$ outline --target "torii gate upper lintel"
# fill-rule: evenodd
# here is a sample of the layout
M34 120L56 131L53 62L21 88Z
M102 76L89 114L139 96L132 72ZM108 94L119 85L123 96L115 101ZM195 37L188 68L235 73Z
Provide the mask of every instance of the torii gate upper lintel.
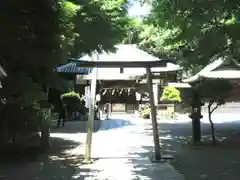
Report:
M156 61L157 60L153 61L87 61L83 60L71 59L71 63L72 62L76 63L77 66L82 67L87 67L92 68L96 67L101 68L115 68L119 67L130 68L138 68L155 67L166 67L167 63L175 63L175 60L171 59L160 60Z

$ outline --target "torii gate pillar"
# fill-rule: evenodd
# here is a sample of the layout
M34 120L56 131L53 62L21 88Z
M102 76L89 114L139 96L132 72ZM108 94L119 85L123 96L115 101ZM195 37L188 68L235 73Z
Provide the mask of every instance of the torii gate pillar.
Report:
M156 115L157 115L156 111L156 107L154 99L153 85L152 80L152 75L151 68L149 67L146 68L147 74L147 80L149 96L150 99L151 115L152 124L153 132L154 150L155 150L154 153L155 157L154 158L155 160L159 160L161 159L160 146L158 131L158 128Z

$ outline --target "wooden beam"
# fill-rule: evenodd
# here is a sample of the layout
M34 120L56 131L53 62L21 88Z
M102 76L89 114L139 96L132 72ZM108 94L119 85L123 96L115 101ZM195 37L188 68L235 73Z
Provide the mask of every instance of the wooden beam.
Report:
M174 60L168 60L150 61L85 61L72 59L71 62L77 63L76 64L77 66L82 67L90 67L107 68L118 68L122 67L127 68L133 68L156 67L166 67L166 63L170 62L173 63L174 63Z

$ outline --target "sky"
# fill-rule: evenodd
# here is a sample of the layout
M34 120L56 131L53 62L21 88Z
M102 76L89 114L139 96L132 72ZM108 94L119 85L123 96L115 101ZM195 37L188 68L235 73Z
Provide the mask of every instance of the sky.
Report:
M138 2L136 2L135 5L132 6L129 10L129 16L134 17L139 16L143 16L148 14L150 10L150 6L146 4L144 5L142 5Z

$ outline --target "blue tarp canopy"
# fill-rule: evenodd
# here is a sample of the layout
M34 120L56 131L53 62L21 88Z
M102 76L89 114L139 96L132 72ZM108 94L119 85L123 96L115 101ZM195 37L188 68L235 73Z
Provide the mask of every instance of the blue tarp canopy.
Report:
M59 66L56 68L57 72L61 73L76 74L83 75L87 75L91 73L92 72L92 68L82 68L77 66L76 63L72 62L70 62L64 65Z

